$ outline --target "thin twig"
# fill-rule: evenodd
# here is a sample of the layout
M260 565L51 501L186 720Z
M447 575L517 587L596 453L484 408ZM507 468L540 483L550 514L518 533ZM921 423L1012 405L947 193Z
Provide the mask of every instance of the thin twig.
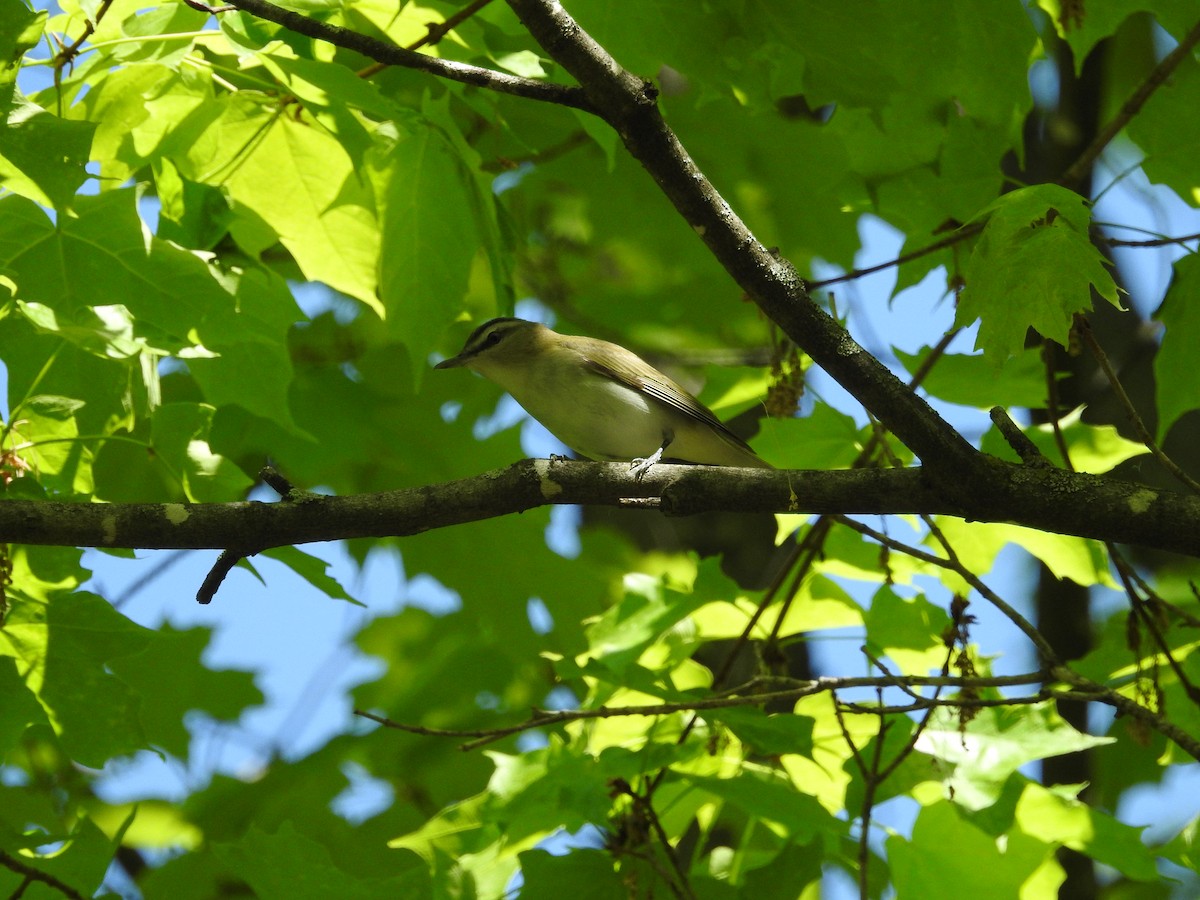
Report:
M1119 577L1131 603L1130 615L1137 617L1150 633L1158 652L1166 658L1168 665L1175 674L1184 691L1194 703L1200 703L1200 694L1177 659L1154 617L1149 610L1146 600L1138 595L1130 574L1131 569L1122 557L1116 555L1115 548L1110 546L1110 553Z
M1014 676L964 677L950 676L864 676L829 678L798 682L796 687L770 691L756 690L757 678L738 688L746 693L657 704L554 711L534 710L531 718L513 725L496 728L462 729L443 729L398 722L362 709L353 710L354 715L373 721L385 727L423 736L478 739L462 745L460 749L468 751L512 735L535 729L586 720L633 716L653 717L706 710L765 705L772 703L795 702L807 696L851 688L897 687L901 685L968 688L1019 686L1043 682L1047 676L1045 672L1033 672Z
M40 882L56 890L72 900L86 900L88 895L81 893L52 875L26 863L4 851L0 849L0 864L25 878L27 882L33 881Z
M436 45L454 28L489 4L493 0L476 0L453 15L441 22L432 22L427 24L427 33L421 38L407 46L406 50L415 51L425 46ZM356 73L361 78L368 78L387 68L389 64L383 63L376 63Z
M917 389L931 371L934 366L945 354L950 344L962 332L962 327L955 327L945 333L939 341L921 361L913 373L907 385L910 389Z
M94 18L86 20L84 29L80 36L71 44L61 49L54 59L54 66L56 74L65 66L71 63L78 54L81 46L94 32L96 27L102 20L115 0L103 0L96 12Z
M882 706L875 705L871 706L850 701L839 701L844 708L855 713L888 716L921 711L930 711L940 708L965 709L1005 708L1017 705L1030 705L1061 697L1067 697L1066 693L1046 689L1030 695L1011 697L982 698L957 696L949 698L922 698L911 703Z
M630 798L635 807L650 825L656 836L663 846L664 854L667 858L679 883L678 895L689 900L695 900L695 894L691 887L687 874L683 869L680 861L660 820L649 796L643 797L626 784L622 784L621 792ZM668 884L673 883L668 878Z
M579 87L555 84L520 77L481 67L439 58L401 48L339 26L329 25L281 8L263 0L233 0L231 5L260 18L274 22L294 32L356 52L381 63L415 69L453 81L528 99L551 103L591 112L593 107Z
M1126 565L1128 574L1131 579L1148 598L1155 604L1161 606L1188 626L1194 628L1200 628L1200 618L1168 600L1153 590L1130 563L1122 557L1122 561Z
M1195 759L1200 761L1200 741L1185 731L1134 700L1094 682L1061 665L1052 672L1055 678L1077 689L1078 696L1055 690L1054 695L1083 700L1099 702L1111 706L1164 735Z
M1190 241L1200 239L1200 232L1178 237L1165 237L1143 240L1126 240L1110 238L1105 238L1104 242L1109 245L1134 248L1150 248L1175 245L1182 245Z
M1044 662L1051 665L1058 659L1051 646L1034 626L1014 608L993 591L972 572L963 565L947 542L942 545L947 554L946 558L940 557L892 538L862 523L844 516L834 516L835 520L849 528L914 558L957 573L1015 624L1036 647Z
M185 552L167 552L158 556L154 563L150 564L150 568L128 586L111 601L114 608L119 609L126 603L173 567L189 558Z
M871 807L873 807L875 782L873 777L874 769L868 766L854 740L845 721L843 709L835 694L832 698L835 717L844 742L863 780L863 807L858 845L858 880L860 892L860 900L869 900L869 832ZM880 719L876 735L875 752L873 756L873 766L878 764L884 737L890 725L889 720Z
M1046 640L1027 620L983 583L978 577L963 566L949 546L943 544L950 559L944 559L906 545L853 520L837 517L841 523L878 541L890 543L894 549L937 566L954 570L1020 628L1037 648L1045 664L1053 667L1053 678L1096 694L1087 698L1110 705L1132 716L1170 739L1196 759L1200 761L1200 741L1151 710L1074 672L1056 660L1056 656ZM1053 696L1062 696L1058 691Z
M973 236L982 230L984 222L977 222L960 227L950 235L931 244L877 265L855 270L833 278L808 283L809 289L818 289L864 277L905 263L961 242Z
M212 15L216 15L227 12L237 11L237 7L228 5L220 6L212 6L205 3L200 0L182 0L185 4L192 9Z

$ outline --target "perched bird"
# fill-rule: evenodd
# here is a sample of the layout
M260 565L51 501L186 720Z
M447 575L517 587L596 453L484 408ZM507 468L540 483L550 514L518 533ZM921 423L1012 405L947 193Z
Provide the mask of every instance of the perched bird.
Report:
M495 318L474 329L460 353L434 366L438 369L469 367L505 389L534 418L579 455L593 460L628 461L639 478L660 460L712 465L772 468L684 388L628 350L610 342L585 337L560 334L540 324L516 318Z

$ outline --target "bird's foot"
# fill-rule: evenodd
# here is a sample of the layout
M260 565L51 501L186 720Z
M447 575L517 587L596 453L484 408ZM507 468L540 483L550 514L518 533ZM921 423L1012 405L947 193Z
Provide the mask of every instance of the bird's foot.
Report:
M664 448L660 447L655 453L646 458L637 458L631 461L630 471L634 476L636 480L640 481L649 470L661 459Z

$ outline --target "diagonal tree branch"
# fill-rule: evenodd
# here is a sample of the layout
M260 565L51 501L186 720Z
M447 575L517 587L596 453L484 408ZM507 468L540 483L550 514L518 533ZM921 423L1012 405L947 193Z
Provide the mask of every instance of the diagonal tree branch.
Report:
M694 162L658 110L655 87L625 70L572 19L557 0L507 0L545 52L575 77L597 114L616 131L629 153L638 160L732 278L792 340L917 454L948 492L958 492L968 473L984 474L981 455L922 398L910 390L809 297L806 285L790 264L778 258L755 237Z

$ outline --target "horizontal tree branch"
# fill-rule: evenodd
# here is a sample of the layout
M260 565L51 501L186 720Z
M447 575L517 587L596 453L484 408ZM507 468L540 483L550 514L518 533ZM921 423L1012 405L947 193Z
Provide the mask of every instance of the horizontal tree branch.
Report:
M324 23L281 8L263 0L228 0L228 5L287 28L291 31L353 51L380 63L419 70L453 81L532 100L547 102L591 112L591 106L580 87L549 83L521 77L477 66L439 58L393 45L339 26Z
M650 507L678 517L713 511L815 514L944 514L983 522L1007 522L1042 530L1107 541L1144 545L1200 557L1200 498L1112 479L1049 468L1022 466L984 457L990 461L987 477L963 485L969 504L949 495L920 468L878 470L792 471L656 464L640 482L630 475L628 464L554 460L527 460L473 477L440 484L346 497L309 496L278 503L73 503L14 500L0 501L0 542L143 549L223 549L251 553L278 546L361 537L397 537L523 511L541 506L569 504Z

